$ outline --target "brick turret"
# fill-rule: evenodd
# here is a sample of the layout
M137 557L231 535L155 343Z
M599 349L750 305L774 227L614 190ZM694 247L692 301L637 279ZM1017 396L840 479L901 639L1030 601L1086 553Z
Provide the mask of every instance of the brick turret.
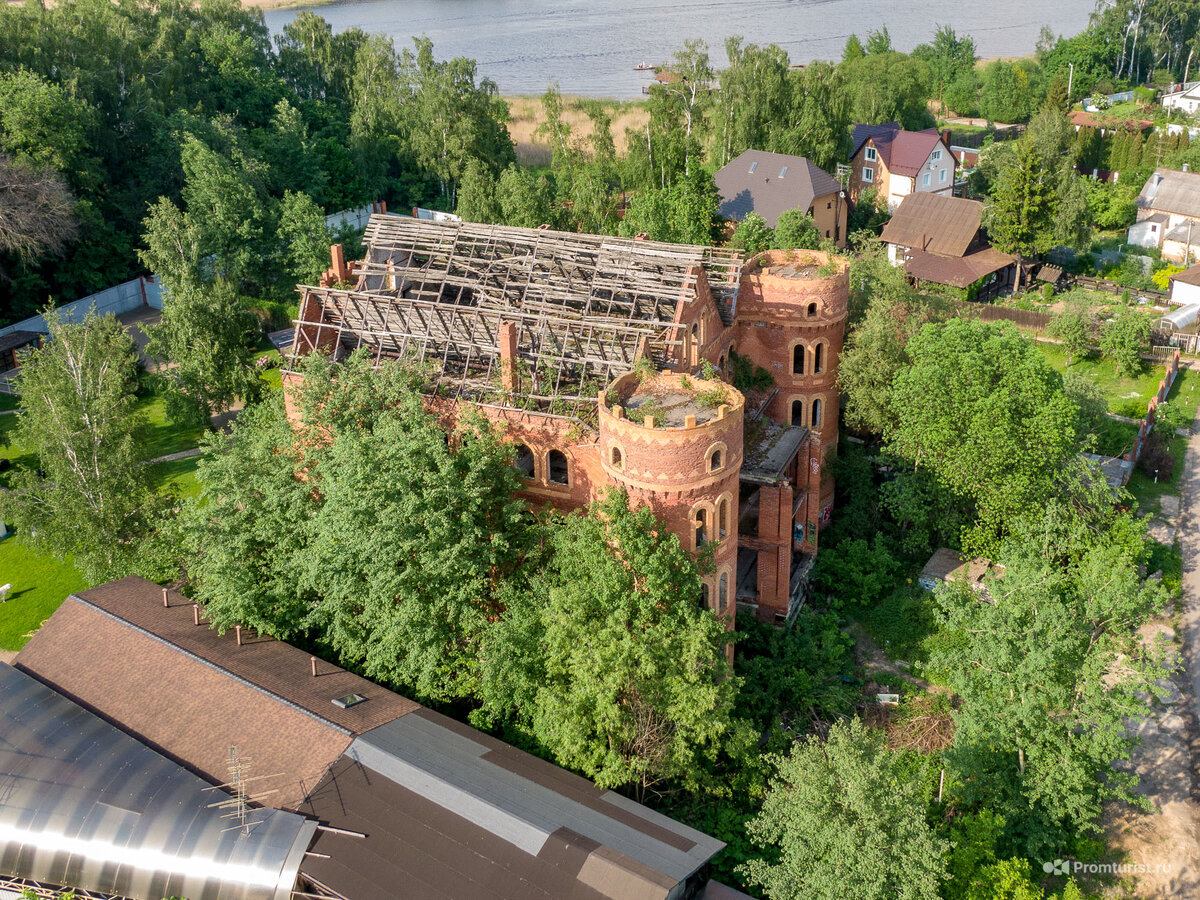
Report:
M714 570L704 578L708 605L716 612L732 619L735 609L739 475L742 463L744 398L740 392L723 382L665 373L642 379L637 373L629 373L616 379L599 398L599 447L602 465L610 483L624 487L634 503L649 505L688 549L698 556L708 544L713 548Z

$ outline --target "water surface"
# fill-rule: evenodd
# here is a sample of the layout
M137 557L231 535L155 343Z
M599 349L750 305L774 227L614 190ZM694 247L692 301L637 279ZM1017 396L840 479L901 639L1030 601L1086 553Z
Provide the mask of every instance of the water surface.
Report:
M662 0L363 0L321 6L316 9L337 31L352 27L391 35L401 47L415 34L431 37L438 57L468 56L478 61L480 73L495 80L504 94L540 94L554 78L565 93L625 98L638 96L649 76L632 70L640 62L658 63L668 59L690 36L705 39L717 67L725 64L724 41L730 35L742 35L749 43L775 43L787 51L793 63L839 58L848 35L856 33L865 41L867 30L887 25L895 48L906 52L930 38L939 23L974 36L980 57L1019 56L1031 53L1043 24L1060 34L1073 35L1085 27L1095 0L1007 0L911 0L901 3L890 0ZM267 25L276 32L298 13L293 8L266 11Z

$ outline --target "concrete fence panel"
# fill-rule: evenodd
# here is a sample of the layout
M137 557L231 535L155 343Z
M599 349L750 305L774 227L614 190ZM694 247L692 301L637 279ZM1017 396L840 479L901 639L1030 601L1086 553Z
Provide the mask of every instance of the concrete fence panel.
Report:
M99 315L111 314L119 315L145 305L146 299L143 288L143 279L137 278L57 308L59 315L64 322L81 322L90 309ZM43 316L39 314L1 329L0 336L16 331L29 331L47 333L49 329Z

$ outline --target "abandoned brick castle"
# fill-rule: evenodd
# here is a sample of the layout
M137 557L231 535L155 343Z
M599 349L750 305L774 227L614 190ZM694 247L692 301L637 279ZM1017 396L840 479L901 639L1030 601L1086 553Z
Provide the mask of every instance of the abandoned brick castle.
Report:
M339 247L333 247L334 266L316 286L302 287L292 359L316 351L340 357L363 347L376 359L422 360L429 369L428 405L447 422L466 404L475 405L517 445L516 463L527 502L579 510L614 484L626 488L633 503L647 503L693 553L712 543L715 567L705 579L703 602L729 619L740 605L767 621L781 621L794 606L817 548L819 530L831 514L834 486L825 463L837 444L838 402L836 376L847 311L847 262L813 251L775 251L744 260L736 251L580 234L374 215L365 233L366 258L347 266ZM733 375L757 367L770 374L750 383ZM289 367L285 380L301 377Z

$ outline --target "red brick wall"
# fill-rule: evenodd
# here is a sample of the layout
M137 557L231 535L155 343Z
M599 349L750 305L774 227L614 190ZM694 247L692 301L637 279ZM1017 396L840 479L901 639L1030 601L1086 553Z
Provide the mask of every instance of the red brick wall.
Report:
M649 427L627 420L618 406L600 405L598 454L609 483L625 487L634 503L649 505L694 556L702 551L696 545L696 514L704 510L706 535L713 549L713 570L705 577L711 606L719 612L721 575L726 577L727 602L726 613L731 619L735 611L739 474L743 458L743 419L744 399L739 391L724 386L730 402L718 412L718 418L685 427ZM637 379L631 373L616 380L612 388L621 394ZM661 375L655 381L664 386L679 385L679 376ZM710 464L714 450L721 452L721 466L713 471ZM691 379L691 390L705 391L706 381ZM726 527L723 539L719 532L722 507ZM620 463L614 462L613 448L620 450Z

